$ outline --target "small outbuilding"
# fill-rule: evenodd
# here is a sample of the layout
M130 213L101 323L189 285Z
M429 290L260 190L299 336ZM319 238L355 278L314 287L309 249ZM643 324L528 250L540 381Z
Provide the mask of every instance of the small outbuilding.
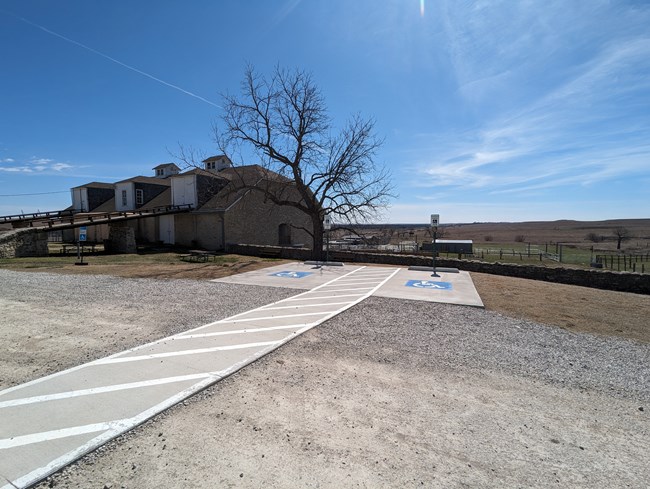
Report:
M438 252L472 254L473 252L473 240L456 240L436 239L436 249ZM433 242L429 243L423 243L421 250L424 251L432 251L433 247Z

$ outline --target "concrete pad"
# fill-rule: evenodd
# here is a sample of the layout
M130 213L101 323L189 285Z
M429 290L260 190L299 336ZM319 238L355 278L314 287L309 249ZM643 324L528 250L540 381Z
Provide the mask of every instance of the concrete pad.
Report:
M353 270L363 268L350 277L337 281L336 286L325 286L317 290L323 298L347 294L363 294L372 287L372 276L388 268L399 269L398 273L392 277L373 294L375 296L472 306L477 307L484 307L469 273L455 269L447 271L443 268L437 268L439 277L431 277L431 270L414 270L383 265L379 267L348 264L341 267L325 267L318 269L300 262L293 262L213 280L215 282L237 283L248 285L273 286L301 289L313 289L335 278L346 274Z
M323 284L328 281L344 275L360 267L347 265L332 267L318 267L300 262L294 262L230 276L213 280L215 282L236 283L241 284L291 288L298 289L310 289Z
M462 305L478 307L484 307L481 299L468 272L463 271L457 272L438 272L439 277L431 277L431 272L402 269L393 278L377 291L373 295L384 297L396 298Z

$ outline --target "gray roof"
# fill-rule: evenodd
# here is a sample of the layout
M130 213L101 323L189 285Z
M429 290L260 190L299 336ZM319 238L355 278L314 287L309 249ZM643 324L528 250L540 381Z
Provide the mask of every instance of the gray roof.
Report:
M219 154L221 155L217 155L206 158L206 159L202 161L205 162L217 161L223 158L225 158L229 160L230 161L228 157L224 154Z
M164 164L160 164L153 168L153 170L161 169L171 167L175 168L178 170L180 170L180 166L179 168L175 163L162 163Z
M142 176L138 176L126 179L116 182L116 184L128 182L146 183L154 185L168 186L172 185L171 184L168 179L163 179L154 177Z
M99 188L112 189L114 188L114 184L110 183L100 182L92 182L85 184L74 187L72 188Z

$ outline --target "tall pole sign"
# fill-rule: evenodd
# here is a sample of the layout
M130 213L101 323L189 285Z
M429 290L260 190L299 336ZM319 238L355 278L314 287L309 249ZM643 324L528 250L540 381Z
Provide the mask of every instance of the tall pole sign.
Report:
M439 222L439 214L431 214L431 224L433 240L432 247L433 250L432 255L432 262L433 272L432 277L437 277L441 276L436 273L436 243L437 233Z
M83 255L81 247L81 242L85 242L87 239L87 227L82 225L79 229L79 232L77 244L77 257L78 261L74 265L88 265L83 260Z
M329 260L329 236L331 228L331 218L329 214L327 214L324 218L323 227L326 232L327 232L326 237L326 262L330 261Z

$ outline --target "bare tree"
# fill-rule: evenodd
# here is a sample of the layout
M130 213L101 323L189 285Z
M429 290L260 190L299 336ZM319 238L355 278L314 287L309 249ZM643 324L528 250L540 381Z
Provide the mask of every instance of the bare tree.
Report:
M436 230L436 239L444 239L447 237L448 233L448 229L444 227L438 227ZM424 237L428 236L432 238L433 236L433 232L431 227L427 227L425 230Z
M323 245L323 219L328 214L339 224L368 221L386 207L393 191L389 171L375 163L375 156L382 142L374 135L374 121L357 115L352 117L337 134L333 134L332 123L327 114L324 99L309 73L298 70L287 70L277 67L270 77L258 75L250 65L246 71L239 96L226 95L224 102L223 129L215 128L216 139L222 151L228 156L252 151L261 161L262 166L284 177L268 185L249 185L252 190L264 192L265 197L277 205L295 207L310 217L311 229L305 229L313 239L313 258L321 258Z
M620 226L613 229L613 234L617 241L617 250L620 250L622 242L631 239L631 234L630 230L624 227Z
M602 236L601 236L594 232L589 232L585 237L585 239L594 243L602 242L603 240Z

